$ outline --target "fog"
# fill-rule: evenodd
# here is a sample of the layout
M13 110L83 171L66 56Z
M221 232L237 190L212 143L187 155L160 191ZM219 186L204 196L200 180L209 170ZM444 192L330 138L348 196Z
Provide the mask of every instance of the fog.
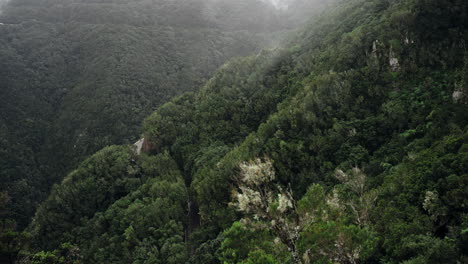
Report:
M0 13L1 15L4 5L6 5L6 3L10 0L0 0Z
M203 27L216 28L227 31L245 30L257 33L262 32L269 33L293 29L303 24L313 16L316 10L321 10L325 4L337 0L23 0L16 3L15 8L7 11L5 7L7 2L13 3L17 0L0 0L0 13L2 20L12 24L20 23L27 20L62 21L70 21L94 24L117 24L139 26L172 26L180 28L199 28Z
M289 8L288 7L291 1L289 0L263 0L264 2L268 2L274 6L276 8L281 10L285 10Z

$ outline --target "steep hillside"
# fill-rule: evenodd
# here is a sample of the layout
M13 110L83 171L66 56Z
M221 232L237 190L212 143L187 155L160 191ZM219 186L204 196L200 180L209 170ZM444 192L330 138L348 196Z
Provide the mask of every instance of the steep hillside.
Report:
M144 137L153 146L149 152L137 155L127 146L106 148L86 160L59 185L54 186L50 196L39 208L28 230L32 242L19 253L25 263L207 263L462 263L467 261L468 193L467 111L468 57L465 45L468 37L467 2L462 0L407 0L397 1L375 0L342 1L311 21L309 25L282 49L263 51L255 56L235 59L221 67L199 91L184 93L158 108L144 121Z
M24 227L34 213L38 202L44 199L53 183L57 182L87 156L108 145L132 143L140 137L142 120L160 105L176 95L197 89L229 58L248 55L257 52L277 39L270 32L279 32L291 26L281 24L278 12L272 6L256 0L234 1L119 1L86 1L12 0L3 9L0 18L0 104L0 133L2 137L0 144L0 191L9 193L9 217L15 218L20 226Z

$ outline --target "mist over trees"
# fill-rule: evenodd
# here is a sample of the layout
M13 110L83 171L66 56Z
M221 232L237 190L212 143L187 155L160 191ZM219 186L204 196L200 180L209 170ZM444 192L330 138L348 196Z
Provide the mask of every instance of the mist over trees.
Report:
M8 5L0 18L0 39L2 106L2 160L3 187L13 198L9 205L19 224L23 227L33 214L38 202L45 198L51 185L61 180L66 173L87 156L108 145L132 143L138 139L143 118L170 98L183 92L194 91L205 82L218 67L231 57L248 55L257 52L277 37L272 31L285 29L274 8L256 0L231 1L76 1L15 0Z
M225 264L334 263L464 263L468 261L468 200L467 94L468 74L466 0L373 0L291 1L285 9L263 1L193 0L95 0L11 0L0 17L0 116L0 262L32 264L53 263L221 263ZM136 151L132 143L143 137L143 152Z

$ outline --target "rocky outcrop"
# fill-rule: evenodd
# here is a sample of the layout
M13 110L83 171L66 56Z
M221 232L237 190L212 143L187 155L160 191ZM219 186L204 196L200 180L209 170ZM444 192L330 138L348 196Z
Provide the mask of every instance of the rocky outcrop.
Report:
M143 147L145 139L143 138L139 140L133 144L135 154L140 155L143 149Z
M141 153L145 153L149 152L153 149L153 145L150 141L145 138L142 138L133 144L135 154L140 155Z
M397 59L395 52L394 54L393 49L394 48L390 47L389 56L389 63L390 67L393 72L399 71L400 67L400 64L398 58Z

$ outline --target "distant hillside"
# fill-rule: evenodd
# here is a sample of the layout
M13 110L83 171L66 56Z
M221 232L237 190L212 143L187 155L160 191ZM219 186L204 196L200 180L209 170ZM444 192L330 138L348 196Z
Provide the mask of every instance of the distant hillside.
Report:
M144 117L174 96L184 92L197 90L213 73L221 65L230 58L252 54L278 40L276 33L292 27L281 23L279 12L270 5L256 0L232 1L200 1L136 0L132 1L38 0L12 0L4 7L0 20L0 115L0 190L7 192L11 199L8 204L10 215L23 227L34 213L38 202L45 198L52 185L62 179L65 174L87 156L108 145L132 143L138 139Z

